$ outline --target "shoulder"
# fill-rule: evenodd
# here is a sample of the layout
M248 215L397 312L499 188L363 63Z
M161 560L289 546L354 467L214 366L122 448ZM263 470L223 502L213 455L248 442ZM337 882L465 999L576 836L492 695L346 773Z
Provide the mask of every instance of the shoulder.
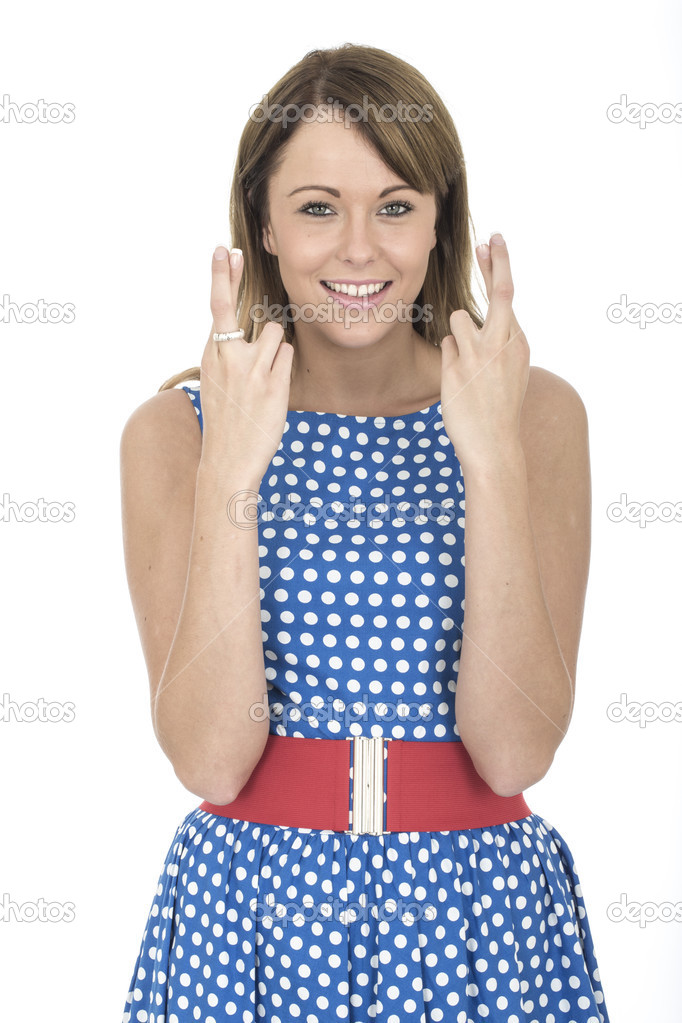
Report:
M521 439L529 470L548 468L560 458L566 456L568 450L585 453L588 435L587 411L577 390L565 379L539 366L531 366L520 419Z
M567 380L539 366L530 366L529 376L522 414L531 417L535 415L546 416L555 407L557 413L563 413L586 414L584 405L578 392Z
M121 454L127 453L156 455L157 461L167 459L183 466L197 465L201 456L201 428L197 421L198 415L197 408L189 393L180 387L175 387L158 392L144 402L131 413L124 426L121 438Z

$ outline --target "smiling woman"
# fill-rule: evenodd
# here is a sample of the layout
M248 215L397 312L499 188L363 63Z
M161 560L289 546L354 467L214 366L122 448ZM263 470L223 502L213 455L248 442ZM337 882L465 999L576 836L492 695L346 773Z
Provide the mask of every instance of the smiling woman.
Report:
M313 315L292 317L294 352L290 397L298 408L330 410L330 400L343 410L386 412L439 393L440 354L435 344L428 345L405 309L421 309L420 299L431 254L436 245L437 202L434 195L400 182L359 133L340 120L301 124L286 148L285 156L270 179L267 194L267 219L262 232L263 248L275 257L291 310L313 310ZM321 185L298 185L313 169Z
M299 359L302 318L297 307L303 295L283 264L291 250L277 256L265 239L287 232L286 239L304 240L309 284L307 299L320 306L330 296L322 281L380 280L385 271L391 279L391 308L385 311L381 335L396 336L386 325L399 326L411 349L416 334L436 348L448 331L451 311L465 309L479 328L484 323L471 289L473 262L465 162L455 125L440 98L420 71L380 49L350 45L310 53L267 92L268 102L253 110L240 138L230 200L230 226L233 246L245 254L236 300L237 322L248 340L256 332L253 310L264 306L271 311L264 319L283 322L285 339L295 345L294 367ZM353 252L359 239L347 236L370 224L381 239L390 240L392 258L409 260L407 266L368 264L371 273L349 273L349 257L362 267L362 252ZM167 379L162 390L202 376L198 366ZM392 396L397 407L415 373L413 365L400 378L403 392ZM340 232L352 252L340 255L337 249ZM380 388L367 397L387 401L386 387ZM416 308L398 324L397 316L411 302ZM378 314L363 324L368 330L382 324ZM357 374L348 396L357 405ZM281 309L294 307L290 318L282 317ZM321 316L314 323L319 332ZM369 411L378 407L370 400Z
M501 234L475 249L489 303L483 320L471 295L472 255L464 162L453 122L432 87L413 67L379 49L349 45L310 53L269 92L269 116L252 117L241 136L231 199L232 250L217 248L212 260L211 330L199 367L171 379L126 422L121 444L124 540L129 586L148 667L155 734L184 787L203 800L181 821L165 858L128 992L124 1023L214 1023L227 1017L257 1023L385 1020L389 1023L609 1023L581 886L569 847L555 827L528 807L523 791L545 775L570 722L589 553L589 460L585 409L569 383L529 363L529 345L514 313L510 255ZM201 387L174 386L198 375Z

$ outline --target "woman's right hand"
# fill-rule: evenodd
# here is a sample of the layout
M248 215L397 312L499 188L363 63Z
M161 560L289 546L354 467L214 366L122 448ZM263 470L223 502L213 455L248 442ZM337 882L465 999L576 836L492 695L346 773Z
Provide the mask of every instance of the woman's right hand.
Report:
M239 329L236 312L238 289L245 263L240 252L237 268L231 265L229 251L225 259L217 259L214 252L212 263L211 309L214 321L201 361L200 394L203 422L202 452L200 466L207 466L217 473L250 480L259 485L281 441L288 409L293 346L285 340L282 325L272 322L266 323L257 339L250 343L242 338L219 342L213 340L213 332L231 332ZM220 245L216 252L227 252Z

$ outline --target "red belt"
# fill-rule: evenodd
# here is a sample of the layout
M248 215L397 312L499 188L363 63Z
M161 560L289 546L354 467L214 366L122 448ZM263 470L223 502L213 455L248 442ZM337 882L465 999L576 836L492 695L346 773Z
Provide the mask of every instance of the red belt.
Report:
M462 741L406 741L381 737L353 737L348 740L303 738L270 734L260 760L236 800L222 806L203 801L199 809L221 816L286 827L330 830L352 834L379 834L402 831L440 831L487 827L522 819L531 813L522 793L509 797L499 796L480 778ZM353 767L352 790L349 797L349 769ZM386 783L384 787L384 763L386 767Z

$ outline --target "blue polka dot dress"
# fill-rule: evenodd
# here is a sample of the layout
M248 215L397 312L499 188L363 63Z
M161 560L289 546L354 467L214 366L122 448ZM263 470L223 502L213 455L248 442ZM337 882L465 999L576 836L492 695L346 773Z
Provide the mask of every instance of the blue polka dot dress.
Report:
M260 824L219 816L196 807L180 822L163 864L125 1004L122 1023L218 1023L233 1018L243 1023L329 1023L343 1019L355 1023L609 1023L582 892L570 850L558 831L535 813L503 825L452 831L358 834ZM464 489L462 471L436 405L397 417L365 417L323 412L289 411L281 443L261 482L258 518L262 623L271 733L344 740L350 734L459 743L455 699L464 608ZM203 431L199 389L184 387L195 408Z

